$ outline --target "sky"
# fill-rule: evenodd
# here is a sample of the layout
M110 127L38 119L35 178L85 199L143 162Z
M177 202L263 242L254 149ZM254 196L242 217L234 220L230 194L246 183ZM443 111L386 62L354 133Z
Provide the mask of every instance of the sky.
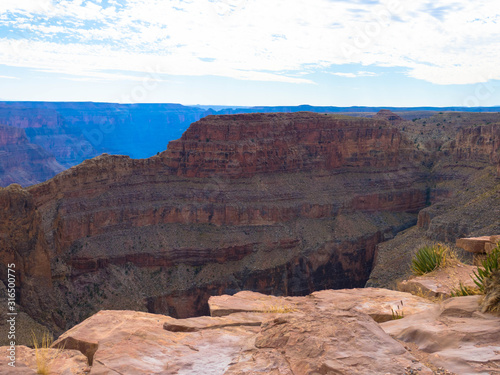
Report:
M257 105L388 106L500 106L500 6L497 0L458 1L447 0L111 0L0 0L0 100L81 101L132 103L149 102L213 105L253 106Z

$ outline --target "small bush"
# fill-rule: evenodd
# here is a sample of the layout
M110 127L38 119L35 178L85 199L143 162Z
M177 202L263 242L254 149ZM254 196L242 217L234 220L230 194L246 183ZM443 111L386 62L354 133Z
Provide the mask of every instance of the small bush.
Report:
M485 292L485 284L487 279L491 278L493 272L497 271L500 269L499 265L500 261L500 244L498 244L486 258L482 261L482 265L474 273L473 282L478 286L479 290L483 293Z
M447 258L452 258L450 250L446 247L440 244L437 244L432 246L425 246L418 250L415 256L412 260L411 271L416 275L422 275L430 272L443 265L447 262Z

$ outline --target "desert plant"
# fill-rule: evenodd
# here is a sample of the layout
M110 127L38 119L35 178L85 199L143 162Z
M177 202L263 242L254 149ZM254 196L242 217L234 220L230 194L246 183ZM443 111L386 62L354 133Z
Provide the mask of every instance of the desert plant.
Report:
M499 265L500 261L500 242L486 257L482 262L481 266L475 271L473 279L474 283L478 286L479 290L483 293L485 292L485 284L486 280L490 278L493 272L500 269Z
M481 308L482 312L491 312L500 313L500 270L497 270L492 271L489 277L484 280L484 289L485 295L481 302Z
M48 331L44 332L40 341L32 330L32 341L35 352L35 357L37 370L37 374L48 375L50 370L49 365L49 355L48 350L53 340L51 336Z
M447 247L440 244L438 244L431 246L425 246L419 249L412 260L411 271L416 275L422 275L430 272L434 270L440 266L445 264L451 253Z
M472 287L464 285L460 280L459 285L459 286L450 291L451 297L455 297L466 296L481 294L481 291L477 288Z
M395 310L391 308L392 318L392 320L395 320L404 318L403 303L403 301L399 301L401 302L401 306L398 304Z
M50 348L53 341L52 335L47 330L43 332L41 339L37 338L35 333L32 330L32 341L33 347L35 351L35 358L37 370L37 374L44 375L48 375L51 373L50 368L50 362L54 361L61 353L64 349L64 345L57 348Z

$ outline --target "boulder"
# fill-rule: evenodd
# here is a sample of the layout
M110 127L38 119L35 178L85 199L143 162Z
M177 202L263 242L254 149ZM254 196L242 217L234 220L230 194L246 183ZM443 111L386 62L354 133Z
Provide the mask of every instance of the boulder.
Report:
M464 249L469 252L482 254L483 253L489 253L500 241L500 235L494 235L492 236L473 237L467 238L459 238L456 242L456 246Z
M451 267L440 268L429 273L419 276L414 276L408 280L402 281L397 283L397 289L401 291L433 298L449 298L454 290L459 287L460 282L467 287L475 288L477 287L472 278L474 272L478 268L475 266L459 264L458 265Z

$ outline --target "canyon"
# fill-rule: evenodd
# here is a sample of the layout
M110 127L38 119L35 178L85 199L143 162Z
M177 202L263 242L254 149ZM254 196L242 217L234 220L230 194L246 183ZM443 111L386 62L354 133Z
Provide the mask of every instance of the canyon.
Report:
M130 104L79 102L0 102L0 139L5 139L0 145L2 157L0 163L0 186L5 187L12 183L17 183L25 187L48 180L63 170L79 164L86 160L105 153L116 155L126 155L132 158L147 158L165 150L168 141L178 139L190 124L206 116L216 114L270 113L283 112L289 113L307 111L309 112L347 114L360 117L372 117L382 108L374 107L321 107L305 105L297 106L265 107L187 106L173 103L155 104ZM390 108L404 119L427 118L441 111L480 112L500 112L500 107L469 108L461 107L438 108L428 107L416 108ZM28 142L12 135L22 133L23 130Z
M246 290L285 296L303 296L319 290L364 287L366 283L382 284L406 271L404 259L415 251L407 248L423 241L442 240L450 243L460 236L482 232L500 233L498 216L500 123L496 114L440 114L410 121L386 111L372 118L302 112L260 114L210 115L192 124L180 138L169 143L166 150L145 160L124 156L103 154L68 169L49 180L25 189L15 184L0 190L0 257L2 264L15 263L19 270L17 302L23 311L58 334L103 309L122 309L164 314L179 318L208 314L208 297ZM448 122L425 133L418 130L444 121ZM7 271L0 268L2 279Z
M23 131L29 142L52 158L45 169L33 174L29 168L23 169L19 167L10 173L0 171L0 186L6 186L14 182L26 187L47 180L63 170L103 153L130 155L133 158L146 158L164 150L169 140L178 139L191 123L212 112L200 108L183 106L179 104L127 104L79 102L0 102L0 138L4 137L1 133ZM8 144L0 144L4 156L14 160L20 154L40 165L38 154L26 153L24 143L12 139ZM54 159L59 168L53 169Z

